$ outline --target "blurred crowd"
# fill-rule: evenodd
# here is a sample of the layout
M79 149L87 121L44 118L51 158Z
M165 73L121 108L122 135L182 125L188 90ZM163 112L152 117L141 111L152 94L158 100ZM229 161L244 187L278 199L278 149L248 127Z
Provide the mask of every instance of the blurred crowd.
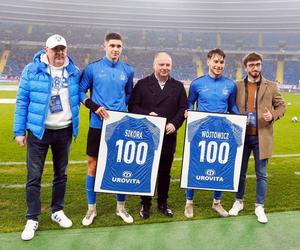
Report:
M300 51L299 34L295 33L288 33L283 35L282 33L271 33L247 32L243 33L225 32L221 33L211 32L166 31L136 30L115 30L124 36L125 40L125 47L122 59L134 67L135 71L135 76L138 80L148 74L152 71L152 63L154 54L163 50L169 52L173 59L174 67L173 76L178 79L189 81L195 78L199 72L206 72L207 68L205 56L207 50L217 47L224 49L227 53L225 75L232 79L236 79L238 69L242 67L242 56L247 52L254 50L268 56L264 59L264 75L271 80L276 80L277 63L279 59L284 62L284 83L298 85L300 77L300 58L297 59L297 53ZM59 26L52 26L34 24L34 25L10 23L1 23L0 55L5 49L10 51L7 62L2 75L15 76L20 76L24 66L32 60L32 55L44 46L43 42L47 36L56 33L62 34L67 40L69 44L69 53L74 60L77 66L82 69L89 63L98 59L105 54L101 49L102 38L108 30L95 27ZM281 56L286 52L295 54L295 58Z

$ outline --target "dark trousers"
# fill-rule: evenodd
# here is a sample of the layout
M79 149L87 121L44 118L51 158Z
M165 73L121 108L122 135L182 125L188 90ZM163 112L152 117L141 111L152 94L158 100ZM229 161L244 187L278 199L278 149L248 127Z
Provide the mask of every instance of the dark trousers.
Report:
M66 172L66 168L68 164L68 159L72 137L72 128L71 126L67 128L56 130L52 130L46 129L42 139L40 140L34 136L31 132L28 133L27 142L27 174L26 193L27 209L26 218L29 219L38 220L38 216L41 212L40 192L41 186L41 180L44 167L45 161L49 146L51 147L53 158L53 164L54 174L52 190L52 198L51 207L52 213L64 209L64 198L66 187L67 176Z
M174 158L174 154L162 154L160 160L158 172L157 183L157 202L159 205L162 204L167 203L169 189L171 176L170 175L172 164ZM151 203L152 197L146 196L141 196L141 204L144 206L150 207Z

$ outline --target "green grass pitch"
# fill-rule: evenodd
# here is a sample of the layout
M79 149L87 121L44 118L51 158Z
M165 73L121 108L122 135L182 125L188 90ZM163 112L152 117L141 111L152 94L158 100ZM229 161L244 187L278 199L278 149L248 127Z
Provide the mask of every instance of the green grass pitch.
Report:
M300 176L294 173L300 173L300 156L286 157L274 157L270 159L268 167L268 188L265 208L267 213L278 211L300 210ZM7 165L0 165L0 232L22 231L25 222L25 213L26 209L25 198L26 166L13 164ZM299 142L300 138L300 123L291 123L291 117L296 116L300 119L300 94L284 94L285 101L291 103L284 117L275 123L275 155L300 154ZM157 212L155 198L152 206L150 219L146 221L139 218L140 201L138 196L128 196L126 206L134 218L136 224L186 220L183 214L185 202L184 191L178 187L181 170L181 161L177 160L173 163L172 174L172 181L169 194L169 202L175 214L173 219L168 219ZM66 214L73 220L74 228L81 228L81 221L86 211L85 185L86 163L73 164L68 167L68 182L65 203ZM26 149L18 146L13 140L12 126L15 104L0 104L0 162L25 162ZM97 194L97 207L98 215L92 227L114 226L123 224L120 218L114 214L116 203L114 194ZM46 165L42 181L43 185L41 197L42 207L42 213L40 217L40 230L51 229L58 229L57 225L50 220L51 184L53 174L52 165ZM80 122L80 131L78 139L72 143L70 160L85 160L86 137L88 128L88 113L85 107L81 107ZM197 191L195 197L195 219L218 217L211 209L212 197L212 191ZM240 215L253 214L255 198L255 178L249 177L247 181L245 201L245 208ZM176 158L180 158L182 154L184 128L179 130ZM226 209L230 209L234 198L234 193L225 192L222 202ZM0 91L0 98L13 98L16 93ZM250 160L248 175L254 175L253 160ZM51 160L50 150L47 160Z

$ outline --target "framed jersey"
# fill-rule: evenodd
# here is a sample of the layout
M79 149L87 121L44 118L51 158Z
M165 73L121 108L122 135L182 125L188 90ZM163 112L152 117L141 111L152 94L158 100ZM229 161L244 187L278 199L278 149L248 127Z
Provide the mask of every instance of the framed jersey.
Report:
M236 192L238 188L242 159L245 134L246 126L247 116L243 115L224 114L193 111L189 111L185 134L184 150L182 167L181 182L181 188L200 189L226 191Z
M108 119L104 120L102 129L96 175L94 191L99 192L140 195L147 196L153 196L154 194L157 175L162 145L166 122L166 118L151 116L134 114L116 111L108 111L109 115Z

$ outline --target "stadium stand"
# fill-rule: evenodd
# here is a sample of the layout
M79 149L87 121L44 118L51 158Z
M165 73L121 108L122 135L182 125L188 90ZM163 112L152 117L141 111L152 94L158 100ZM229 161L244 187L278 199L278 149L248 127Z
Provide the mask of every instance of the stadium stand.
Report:
M263 11L271 6L265 1L248 2L237 0L218 2L218 9L214 3L193 0L185 1L179 0L167 1L143 2L131 0L118 1L114 0L105 0L98 2L87 0L83 3L79 0L72 1L72 5L63 0L59 2L60 8L53 14L53 3L48 1L43 2L24 0L15 0L11 2L0 2L1 13L0 30L0 57L7 58L6 62L1 60L3 74L11 76L19 76L27 63L31 61L32 54L44 46L43 42L51 34L58 33L64 36L69 44L69 52L78 66L82 69L89 63L104 55L99 47L105 34L109 31L114 31L122 33L125 39L124 60L134 67L136 78L141 78L152 71L152 62L154 54L162 50L167 51L172 55L174 63L173 76L181 80L191 80L207 71L206 60L205 56L208 50L217 47L224 49L227 55L225 75L233 79L239 79L244 75L242 64L242 57L248 52L254 50L263 54L265 59L263 71L266 77L283 83L298 85L300 78L299 74L300 54L300 37L299 33L300 23L298 12L300 6L300 2L291 0L281 1L272 1L271 13ZM284 16L284 22L279 21L279 16ZM284 8L290 3L294 8Z
M284 75L285 83L295 85L300 85L300 61L285 60L285 68Z

